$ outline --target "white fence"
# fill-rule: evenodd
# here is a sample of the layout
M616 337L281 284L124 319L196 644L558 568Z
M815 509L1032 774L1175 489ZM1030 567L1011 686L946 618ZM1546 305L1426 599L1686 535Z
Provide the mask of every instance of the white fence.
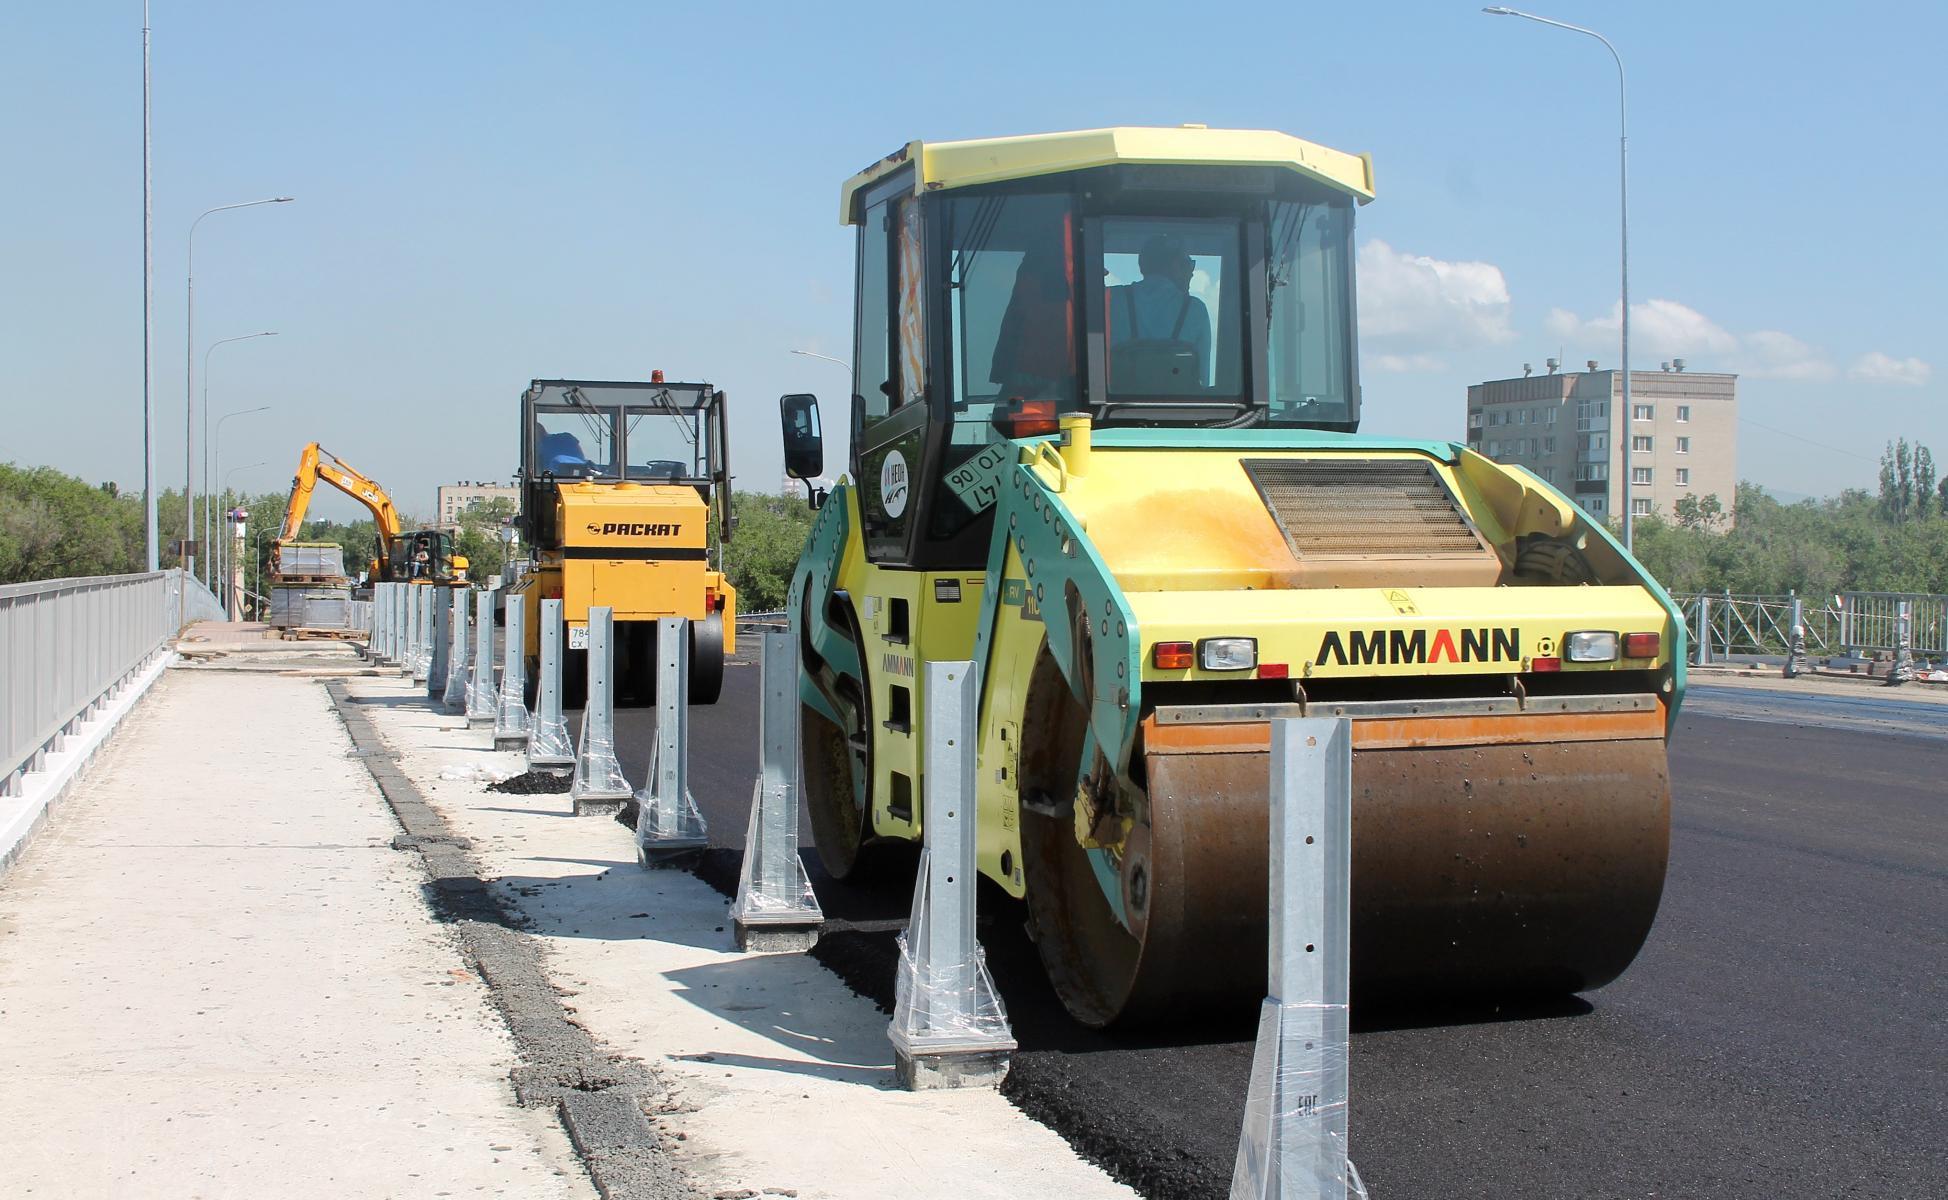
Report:
M36 768L57 739L96 707L111 690L150 661L183 626L194 620L220 620L222 615L214 596L198 582L172 570L154 573L54 580L0 587L0 794L17 795L22 773Z

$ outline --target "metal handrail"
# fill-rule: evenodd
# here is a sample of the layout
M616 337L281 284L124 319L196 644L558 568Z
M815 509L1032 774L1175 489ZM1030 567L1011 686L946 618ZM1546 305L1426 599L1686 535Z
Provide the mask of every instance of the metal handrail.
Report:
M1790 645L1796 604L1808 652L1831 655L1898 651L1902 606L1906 606L1911 652L1926 655L1948 654L1948 596L1915 593L1843 592L1820 601L1789 595L1742 594L1722 591L1673 594L1684 617L1697 662L1710 662L1716 655L1784 653Z
M0 586L0 795L18 795L23 774L39 768L50 751L134 675L147 666L188 621L218 616L214 595L177 569L150 573L61 579Z

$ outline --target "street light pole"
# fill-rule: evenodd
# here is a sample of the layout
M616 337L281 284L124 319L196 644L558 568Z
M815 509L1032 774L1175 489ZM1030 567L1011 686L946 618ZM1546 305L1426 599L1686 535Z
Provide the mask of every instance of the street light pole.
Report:
M1591 37L1599 41L1610 52L1618 70L1619 90L1621 339L1622 372L1621 412L1621 494L1623 513L1622 533L1626 552L1633 548L1634 510L1632 496L1632 419L1630 348L1630 310L1628 264L1628 210L1627 87L1624 67L1619 54L1607 38L1590 29L1506 7L1495 6L1482 9L1483 13L1518 17Z
M205 353L201 402L203 448L201 470L203 501L203 543L207 547L213 534L211 507L208 492L208 481L211 476L211 439L209 419L208 392L209 365L211 356L217 347L233 342L277 335L275 330L257 333L218 340L207 348ZM206 549L204 556L204 580L206 587L210 581L210 556ZM261 408L246 411L263 411Z
M823 354L802 349L792 349L789 353L835 364L850 373L852 369L851 364L843 360Z
M189 230L186 278L186 369L185 418L186 439L185 454L185 545L194 540L195 528L193 507L190 503L193 485L195 413L194 354L194 239L197 228L203 219L215 213L256 206L289 202L295 198L285 196L218 206L205 211L192 222ZM186 570L194 570L193 559L186 554L183 564Z
M155 486L156 460L154 444L155 409L153 391L153 359L154 321L151 96L150 9L148 0L144 0L142 37L143 87L142 121L143 125L143 356L144 376L143 397L145 543L146 571L155 572L159 567L159 531Z
M224 585L223 600L227 614L232 598L229 578L225 570L234 570L234 564L228 563L226 558L219 558L219 573ZM229 481L237 473L266 465L261 462L234 468L224 476L223 494L227 497L230 490ZM227 529L218 547L220 554L227 555L227 551L222 548L232 539ZM229 507L226 503L226 520L228 518Z

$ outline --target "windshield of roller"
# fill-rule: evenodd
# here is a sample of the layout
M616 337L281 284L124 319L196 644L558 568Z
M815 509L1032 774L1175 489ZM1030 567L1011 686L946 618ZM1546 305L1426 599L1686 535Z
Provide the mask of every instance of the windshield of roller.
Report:
M1268 418L1272 423L1311 426L1350 427L1358 418L1355 388L1351 202L1343 198L1328 202L1273 201L1268 207Z

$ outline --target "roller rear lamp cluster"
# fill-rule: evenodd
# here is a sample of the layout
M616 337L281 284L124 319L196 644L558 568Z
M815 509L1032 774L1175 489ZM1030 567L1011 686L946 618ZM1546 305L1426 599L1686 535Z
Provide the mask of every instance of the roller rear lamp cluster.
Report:
M1531 669L1542 672L1560 671L1564 661L1575 663L1603 663L1626 659L1656 659L1661 652L1661 634L1637 632L1620 635L1613 631L1579 631L1566 634L1562 640L1563 652L1561 657L1536 657L1531 662Z
M1256 638L1246 637L1214 637L1193 643L1188 641L1161 642L1153 644L1151 659L1153 667L1160 670L1187 670L1196 667L1215 672L1254 672L1258 678L1289 678L1289 665L1284 663L1259 663Z

